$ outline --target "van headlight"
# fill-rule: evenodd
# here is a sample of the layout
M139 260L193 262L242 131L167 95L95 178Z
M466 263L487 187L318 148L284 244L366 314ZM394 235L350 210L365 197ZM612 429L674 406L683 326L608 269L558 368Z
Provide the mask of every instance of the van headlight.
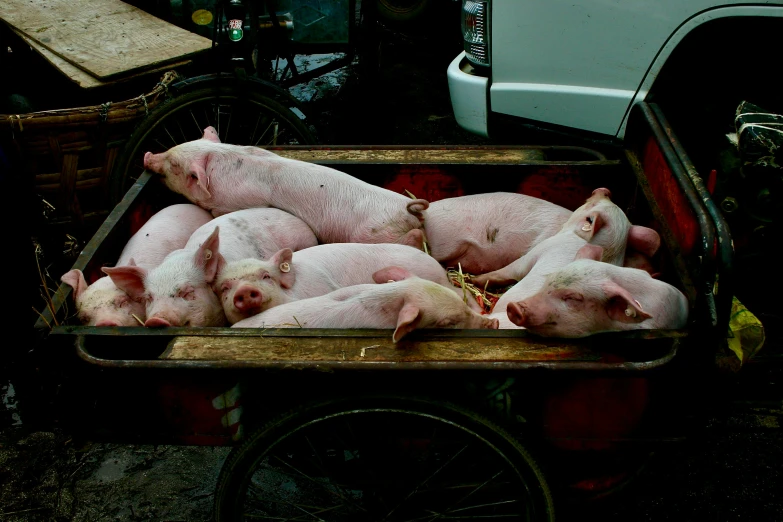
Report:
M490 23L490 0L462 0L462 17L461 21L464 47L467 59L475 65L487 67L491 65L490 54L489 23Z

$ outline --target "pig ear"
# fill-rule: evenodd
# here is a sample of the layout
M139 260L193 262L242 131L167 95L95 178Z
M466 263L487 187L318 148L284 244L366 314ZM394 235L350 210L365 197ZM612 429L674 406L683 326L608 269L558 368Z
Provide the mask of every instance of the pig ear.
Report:
M203 267L205 275L205 280L209 285L214 281L218 273L221 257L219 250L219 226L216 226L212 233L197 250L194 256L194 263L196 266Z
M375 272L372 277L375 282L381 284L383 283L401 281L413 277L413 274L403 267L395 266L389 266Z
M140 267L132 266L123 266L119 267L102 267L101 270L105 273L110 276L115 285L122 290L132 298L136 300L141 299L144 293L144 280L147 274L146 270Z
M398 315L397 325L393 335L393 342L398 342L401 338L414 330L421 320L421 314L419 308L412 304L405 304L401 309Z
M407 245L423 251L424 250L423 245L425 240L425 236L424 232L420 229L412 229L402 236L398 242L401 244Z
M424 221L424 217L423 213L429 206L429 201L422 199L415 199L407 204L407 208L408 212L415 216L422 222Z
M651 258L657 251L660 245L660 236L654 229L637 225L632 225L628 233L627 244L628 248L634 249Z
M291 288L294 285L296 277L292 259L293 252L290 248L285 248L274 254L270 261L271 264L278 268L280 273L279 278L281 287L287 289Z
M202 139L208 140L215 143L221 143L218 135L216 131L213 126L209 126L204 129L204 133Z
M186 183L188 187L194 191L201 193L202 197L201 199L207 199L211 198L211 194L208 189L209 185L209 179L206 172L206 162L193 161L188 170Z
M74 299L78 299L87 289L89 286L86 281L81 270L76 269L72 269L61 277L62 282L72 287Z
M641 303L633 297L631 293L621 286L613 282L608 282L603 285L604 292L607 298L606 307L607 315L613 320L625 323L637 323L653 317L642 309Z
M582 259L591 259L597 261L601 261L603 254L603 249L601 246L590 244L586 244L578 250L576 255L575 260Z
M589 242L592 238L605 223L600 213L595 211L588 214L580 223L579 227L578 235Z

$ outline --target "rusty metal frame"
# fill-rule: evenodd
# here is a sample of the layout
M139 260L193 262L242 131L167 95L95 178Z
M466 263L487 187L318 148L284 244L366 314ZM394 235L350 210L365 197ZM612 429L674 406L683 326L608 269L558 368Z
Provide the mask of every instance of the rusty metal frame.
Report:
M690 204L699 224L701 235L701 270L698 278L692 278L701 284L701 291L708 308L710 323L710 327L714 328L718 326L718 309L713 290L716 278L716 262L714 248L716 234L714 221L705 204L705 198L697 190L672 143L667 132L650 105L645 102L640 102L633 108L642 114L644 120L648 125L666 161L679 185Z
M717 243L718 255L716 261L713 294L717 296L715 302L717 318L716 325L720 331L728 331L731 312L732 298L734 294L732 280L734 249L729 227L722 214L705 185L702 177L687 154L659 106L654 103L647 104L665 132L677 158L704 204L713 222Z

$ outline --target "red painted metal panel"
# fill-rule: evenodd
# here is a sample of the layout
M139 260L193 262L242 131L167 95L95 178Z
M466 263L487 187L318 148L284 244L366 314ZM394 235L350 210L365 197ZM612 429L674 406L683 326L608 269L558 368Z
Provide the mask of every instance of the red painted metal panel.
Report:
M646 141L642 150L640 159L656 201L668 226L679 245L682 253L688 256L692 254L701 237L700 227L695 214L682 191L654 137L650 137Z

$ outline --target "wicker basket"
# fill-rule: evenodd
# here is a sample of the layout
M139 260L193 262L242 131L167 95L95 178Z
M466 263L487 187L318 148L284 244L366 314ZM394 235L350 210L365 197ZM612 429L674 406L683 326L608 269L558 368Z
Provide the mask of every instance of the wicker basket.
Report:
M34 179L34 189L45 201L51 212L47 216L50 223L57 224L74 223L83 224L87 218L101 218L109 212L108 181L114 162L134 128L145 115L165 99L170 84L180 78L175 71L168 71L150 92L122 102L17 115L0 114L0 137L5 142L10 142L18 157L22 174Z

